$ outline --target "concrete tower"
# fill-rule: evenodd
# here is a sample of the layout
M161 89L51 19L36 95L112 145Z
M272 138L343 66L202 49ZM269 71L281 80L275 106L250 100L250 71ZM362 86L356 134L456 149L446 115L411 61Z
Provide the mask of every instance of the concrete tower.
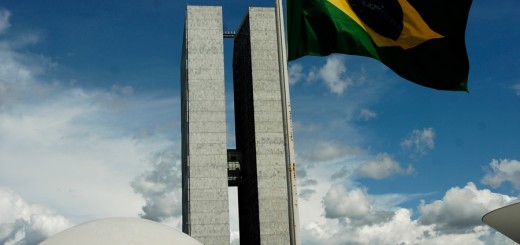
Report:
M228 192L225 102L222 12L221 7L210 7L188 6L184 33L183 54L181 62L181 95L182 147L183 231L206 245L217 244L229 244L229 215Z
M275 8L250 8L234 38L233 70L234 84L236 149L226 149L225 97L224 92L222 16L220 7L188 6L184 39L182 77L182 145L183 189L183 231L205 244L229 244L228 197L227 190L228 186L238 186L240 240L241 244L295 244L295 205L291 196L296 192L291 184L294 168L287 155L293 145L286 143L291 140L284 109L289 107L283 101L285 95L281 80Z
M284 142L284 133L278 58L278 51L275 18L275 12L273 8L250 8L235 38L233 67L234 81L236 141L237 149L242 155L241 169L243 181L238 186L240 238L242 244L286 244L290 243L286 154Z

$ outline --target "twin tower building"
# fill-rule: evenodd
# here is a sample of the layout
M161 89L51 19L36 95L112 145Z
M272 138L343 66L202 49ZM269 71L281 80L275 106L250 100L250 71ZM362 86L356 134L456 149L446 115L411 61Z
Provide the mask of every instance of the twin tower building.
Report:
M248 245L263 244L299 244L299 229L293 144L286 62L283 57L285 50L283 27L276 24L282 22L281 14L273 8L250 8L237 33L223 33L222 8L218 6L187 6L181 66L182 166L183 231L206 245L230 243L228 186L236 186L238 193L240 244ZM224 73L224 38L234 38L233 63L233 78L236 149L228 149L227 138L234 136L227 134Z

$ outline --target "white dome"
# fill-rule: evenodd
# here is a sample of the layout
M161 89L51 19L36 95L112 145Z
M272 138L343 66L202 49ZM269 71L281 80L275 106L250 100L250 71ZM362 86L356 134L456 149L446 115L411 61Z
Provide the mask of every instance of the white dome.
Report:
M518 232L520 228L520 203L516 203L492 211L486 214L482 217L482 221L516 242L520 244L520 233Z
M79 245L86 245L97 244L102 245L107 244L115 245L122 244L129 245L148 244L161 245L165 244L172 245L202 245L202 244L186 234L168 226L149 220L137 218L109 218L91 221L81 224L68 229L57 234L40 243L40 245L68 245L72 244Z

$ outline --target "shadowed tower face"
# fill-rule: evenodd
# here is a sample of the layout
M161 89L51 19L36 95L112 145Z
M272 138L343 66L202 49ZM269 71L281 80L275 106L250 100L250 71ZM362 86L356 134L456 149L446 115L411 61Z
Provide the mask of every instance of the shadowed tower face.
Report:
M243 180L238 186L239 214L239 220L241 244L257 244L257 240L264 244L290 244L289 227L286 159L279 71L275 13L274 8L251 8L235 37L233 63L234 81L236 140L237 150L242 153L242 161L241 165Z
M182 64L182 139L183 195L183 231L205 244L229 244L229 216L227 187L238 186L240 240L241 244L291 244L291 222L292 212L289 191L287 164L286 139L283 117L275 13L274 8L250 8L234 38L233 70L234 84L236 149L226 149L226 138L223 51L222 14L220 7L188 6Z

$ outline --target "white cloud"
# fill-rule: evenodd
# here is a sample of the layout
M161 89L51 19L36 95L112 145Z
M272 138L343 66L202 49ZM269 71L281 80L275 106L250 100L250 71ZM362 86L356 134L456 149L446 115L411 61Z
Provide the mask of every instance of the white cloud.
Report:
M377 113L371 110L364 108L362 109L361 109L358 116L358 120L367 121L373 119L377 117Z
M520 83L513 85L512 87L515 92L517 96L520 96Z
M72 226L72 223L62 216L57 214L45 207L28 203L17 194L11 190L4 187L0 187L0 244L36 244L54 234Z
M7 45L0 43L0 112L10 107L13 103L22 99L23 98L22 91L26 90L34 81L34 75L38 73L40 69L35 69L30 67L23 61L28 58L24 55L13 51Z
M345 65L345 57L338 55L332 55L327 57L324 65L320 67L313 66L307 69L300 63L293 63L288 68L289 76L289 80L292 85L297 83L299 81L305 81L309 83L319 80L323 81L325 85L332 94L341 95L345 92L352 86L358 84L363 83L365 79L363 75L358 75L350 74Z
M34 106L19 106L15 108L19 113L3 113L0 122L0 132L3 136L0 140L0 153L2 157L0 178L5 186L16 185L24 196L62 210L78 219L112 216L136 216L144 201L129 187L129 182L141 171L148 156L171 146L169 141L158 137L142 140L143 144L133 138L131 132L125 132L131 125L125 125L134 120L128 117L121 117L117 111L101 108L92 104L88 93L79 93L79 95L70 95L50 101L38 101L42 103ZM134 111L139 115L146 115L146 111ZM124 124L125 128L117 127ZM19 184L24 182L32 184Z
M303 70L303 66L299 63L294 63L288 66L289 81L290 85L294 85L295 84L299 81L304 78Z
M334 141L317 141L313 146L312 150L306 155L310 161L316 162L327 161L355 154L360 151L359 150L342 144L338 142Z
M340 168L336 173L332 173L332 178L335 179L344 178L347 173L352 173L351 169L348 170L344 169L346 164L355 168L355 164L347 164L345 163L348 159L356 156L361 150L347 146L336 141L316 141L309 145L309 149L300 151L304 153L298 153L296 156L298 164L297 168L297 172L300 196L307 199L315 193L316 193L315 186L317 183L315 178L316 176L316 171L329 170L327 171L323 171L324 177L326 174L326 182L330 181L332 170ZM327 168L323 168L324 164L328 166ZM308 172L313 172L313 174L308 174Z
M406 209L397 209L395 212L393 217L388 222L356 228L357 231L358 243L363 244L417 244L417 238L422 236L423 233L428 230L428 227L418 227L415 221L411 220L411 212Z
M400 174L407 175L413 173L414 170L412 166L410 165L405 169L401 167L399 163L386 153L379 153L375 158L375 159L364 162L360 165L356 171L357 176L361 178L370 178L378 180L384 179L396 174Z
M504 206L515 199L505 195L494 193L487 189L479 190L474 184L470 182L464 188L455 187L448 190L442 200L437 200L429 204L421 203L419 209L422 215L419 219L420 223L426 225L434 225L436 230L439 230L445 233L465 233L472 230L476 226L482 225L481 218L484 214L494 209Z
M335 184L328 191L323 198L324 213L326 218L331 219L337 219L346 224L357 227L365 225L388 222L394 216L394 212L389 210L384 209L385 205L380 205L381 203L378 199L390 200L387 196L369 196L366 190L367 189L357 188L348 191L343 184Z
M54 209L69 220L79 223L98 218L117 216L137 216L143 206L149 204L133 190L130 184L145 168L152 155L175 147L171 138L177 135L178 124L174 117L178 115L175 110L178 101L176 97L165 98L143 93L134 96L132 86L116 85L107 89L83 89L75 84L65 85L59 82L47 81L40 78L55 64L47 57L31 55L18 49L24 48L22 44L14 45L8 41L0 42L0 136L0 154L3 158L0 162L0 178L4 187L16 188L17 193L32 201ZM17 227L27 227L27 222L33 226L46 222L51 222L47 216L33 216L13 223L16 227L3 225L0 229L0 234L22 236L12 232ZM144 138L142 132L147 132ZM172 199L178 198L170 195Z
M331 92L335 94L340 95L344 93L354 82L351 77L346 76L347 70L344 64L344 59L340 56L329 56L327 59L326 64L320 69L318 73L320 77L325 83Z
M299 63L293 63L288 66L289 80L290 85L294 85L297 83L302 82L306 82L306 84L310 84L314 82L319 79L319 76L317 68L313 66L314 67L306 68L303 64Z
M348 217L346 218L360 219L367 215L371 208L371 206L364 190L359 189L355 189L348 192L342 185L335 185L331 187L331 188L323 198L323 202L325 213L325 217L334 219L339 218Z
M6 32L6 31L10 26L10 24L9 19L11 14L9 10L4 9L0 8L0 34L2 34Z
M181 203L182 199L181 178L180 157L171 150L154 155L151 164L151 168L135 178L131 185L135 191L143 196L147 204L142 207L143 212L140 216L144 218L156 221L161 221L180 217L182 213L182 207Z
M304 244L318 244L322 245L335 244L428 244L432 245L449 244L472 244L489 245L514 244L513 242L483 224L480 220L484 210L489 210L503 205L513 199L512 197L477 189L474 184L468 183L464 188L455 187L447 191L443 198L429 203L423 202L419 207L420 213L417 219L410 209L399 207L400 203L411 199L400 197L377 196L371 195L364 188L354 188L349 191L342 185L334 184L323 198L322 202L325 213L321 218L306 219L302 223L302 238ZM388 198L398 200L393 207L381 205L389 200ZM306 201L301 204L308 205Z
M407 203L430 194L397 194L371 195L366 188L353 180L358 176L354 174L364 162L359 160L355 153L348 158L325 158L329 160L317 163L308 168L307 175L300 181L299 190L313 192L299 198L300 209L306 212L301 214L302 239L304 244L318 244L322 245L333 244L433 244L478 244L485 245L514 244L502 235L494 231L480 221L481 216L487 211L504 205L515 198L484 190L480 190L470 183L462 188L455 187L447 191L443 198L429 202L423 202L418 206L419 213L414 215L412 209L401 207L402 203ZM387 154L381 153L378 158L385 159L387 163L395 162ZM378 176L385 176L384 171L366 171ZM331 169L340 169L336 172L337 178L330 178ZM312 179L316 185L304 186L307 179ZM451 219L442 216L443 212L452 213ZM386 164L391 167L396 164Z
M507 160L509 159L497 160L493 159L491 163L489 164L491 168L486 174L481 181L483 183L492 186L493 188L497 188L505 182L510 182L515 189L520 190L520 161L516 160Z
M425 155L429 151L433 149L435 145L435 129L431 128L425 128L421 130L417 129L413 130L411 134L405 139L401 142L401 146L406 149L412 150L414 153L414 155L421 156Z
M514 245L515 243L509 239L485 226L478 226L471 230L471 232L460 234L446 234L435 231L432 226L420 225L417 221L413 219L411 211L407 209L401 208L395 211L393 217L386 222L357 226L352 226L336 221L329 220L322 222L309 222L302 227L302 236L303 244L314 245L334 245L338 244L369 245L388 245L392 244L409 245L421 244L422 245L441 245L445 244L470 245Z

